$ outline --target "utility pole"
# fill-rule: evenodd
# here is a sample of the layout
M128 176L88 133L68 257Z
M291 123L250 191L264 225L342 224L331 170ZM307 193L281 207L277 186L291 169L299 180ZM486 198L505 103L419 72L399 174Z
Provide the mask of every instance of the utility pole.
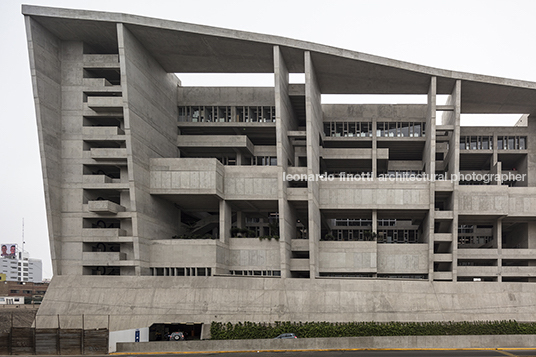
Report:
M22 250L21 257L25 256L24 255L25 240L24 233L24 218L22 218Z

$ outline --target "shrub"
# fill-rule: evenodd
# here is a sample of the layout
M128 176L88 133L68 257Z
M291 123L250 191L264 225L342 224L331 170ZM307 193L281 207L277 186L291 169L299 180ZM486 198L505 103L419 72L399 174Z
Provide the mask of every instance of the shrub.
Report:
M436 335L498 335L521 334L536 334L536 323L519 323L510 319L509 321L448 322L352 322L342 323L320 322L275 322L274 324L247 322L230 323L212 322L211 327L212 340L239 339L254 339L273 338L283 333L294 333L300 338L337 337L378 336L413 336Z
M329 233L325 235L324 240L327 241L334 241L335 239L334 235L331 233Z

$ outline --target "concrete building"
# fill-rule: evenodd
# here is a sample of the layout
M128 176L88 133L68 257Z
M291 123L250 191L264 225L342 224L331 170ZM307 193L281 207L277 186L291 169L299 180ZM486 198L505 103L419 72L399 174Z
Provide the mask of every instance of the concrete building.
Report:
M397 321L513 319L535 321L536 257L536 83L438 69L285 38L120 14L24 6L43 169L54 278L37 316L37 326L56 326L60 314L62 327L79 327L82 314L87 327L109 326L113 331L136 328L162 322L261 321L351 321L358 320ZM184 87L175 73L273 73L274 87L254 88ZM414 94L424 98L423 104L321 104L321 94ZM524 113L517 127L460 127L461 113ZM289 84L289 73L304 73L305 84ZM437 96L447 96L445 104Z

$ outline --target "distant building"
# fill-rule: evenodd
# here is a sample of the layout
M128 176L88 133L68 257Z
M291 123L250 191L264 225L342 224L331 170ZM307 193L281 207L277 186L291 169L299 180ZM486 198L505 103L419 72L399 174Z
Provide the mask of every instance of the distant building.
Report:
M0 273L5 274L7 281L32 282L38 283L42 282L42 261L38 259L30 258L28 252L19 252L16 257L4 257L0 258Z
M49 283L40 283L13 281L6 281L4 282L0 282L0 305L7 304L30 303L40 303L42 300L48 288ZM9 298L16 298L20 299L19 301L12 299L6 299Z

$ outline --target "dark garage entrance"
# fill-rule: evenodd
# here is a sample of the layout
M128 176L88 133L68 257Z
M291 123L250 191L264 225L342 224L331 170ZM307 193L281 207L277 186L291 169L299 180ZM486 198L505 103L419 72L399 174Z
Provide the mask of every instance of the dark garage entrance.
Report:
M202 323L155 323L149 327L149 341L165 341L167 336L173 332L183 332L185 336L186 340L199 340L201 336Z

